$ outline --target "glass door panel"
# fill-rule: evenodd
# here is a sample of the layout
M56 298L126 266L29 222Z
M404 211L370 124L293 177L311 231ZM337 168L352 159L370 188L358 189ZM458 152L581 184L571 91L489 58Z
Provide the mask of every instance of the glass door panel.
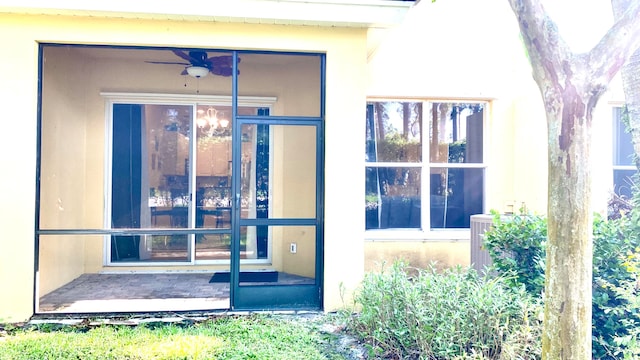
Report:
M203 234L201 235L196 235L196 252L195 254L196 260L221 260L229 262L231 250L231 234Z
M230 261L231 245L231 225L232 203L231 183L232 169L232 111L231 106L223 105L210 105L200 104L196 106L195 133L195 197L196 204L195 215L195 227L203 229L222 230L226 231L209 234L196 234L195 249L196 260L219 260ZM238 110L240 115L255 115L257 108L251 107L240 107Z
M192 106L162 105L114 104L113 109L112 148L112 199L111 208L112 228L153 229L188 228L190 199L189 182L189 130L192 117ZM188 235L153 235L125 236L113 235L111 245L111 262L134 261L189 261L190 244Z
M220 229L230 229L231 223L231 194L230 190L231 174L231 108L227 106L215 106L198 105L196 112L196 125L195 137L196 141L195 160L196 214L195 228ZM231 233L217 234L202 234L196 235L196 260L230 260Z
M230 229L231 213L231 194L230 190L231 182L231 108L227 106L211 106L199 105L197 109L196 122L196 149L195 154L196 196L196 228Z

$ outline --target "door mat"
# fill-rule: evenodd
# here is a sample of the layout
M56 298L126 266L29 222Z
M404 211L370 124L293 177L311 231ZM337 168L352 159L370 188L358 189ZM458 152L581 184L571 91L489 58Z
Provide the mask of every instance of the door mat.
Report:
M239 282L278 282L278 271L242 271L239 275ZM209 283L230 283L230 271L223 271L221 272L215 272L209 281Z

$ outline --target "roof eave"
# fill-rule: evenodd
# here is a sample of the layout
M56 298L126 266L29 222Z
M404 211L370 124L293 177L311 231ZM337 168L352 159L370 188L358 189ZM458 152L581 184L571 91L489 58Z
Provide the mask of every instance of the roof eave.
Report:
M367 0L221 0L205 3L198 0L164 1L155 1L151 6L148 2L125 0L97 1L75 0L3 0L0 4L0 12L9 13L54 15L147 19L185 21L232 22L270 24L352 27L390 27L400 23L409 9L414 3L413 1Z

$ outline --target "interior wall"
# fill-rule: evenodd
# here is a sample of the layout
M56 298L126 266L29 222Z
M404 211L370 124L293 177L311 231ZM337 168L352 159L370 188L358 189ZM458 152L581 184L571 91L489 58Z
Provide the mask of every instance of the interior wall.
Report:
M85 194L87 159L84 155L86 126L86 112L84 97L86 93L84 87L86 75L84 63L79 59L60 56L65 53L64 49L58 48L43 53L42 110L41 130L44 135L41 140L41 174L40 223L43 229L75 229L84 227L87 214ZM84 241L82 236L41 236L39 252L39 294L44 295L74 279L84 273Z
M57 235L55 236L40 236L39 259L39 296L43 296L54 290L75 279L85 273L84 260L85 262L85 244L92 236L69 236Z
M272 160L273 174L272 185L272 213L275 218L315 218L316 180L316 128L309 126L275 126L271 128L273 149ZM315 277L315 232L303 227L273 227L272 246L272 265L276 270L303 276ZM290 248L291 243L296 243L297 249L296 253L291 253Z
M282 271L286 273L312 278L316 278L315 267L316 243L315 245L316 233L313 227L284 227L282 232L284 241L280 249L283 255L282 263L283 263ZM290 252L290 243L296 243L296 253Z
M310 126L279 126L283 142L279 142L280 148L274 149L281 156L275 155L281 162L277 172L273 172L277 179L275 188L279 191L273 195L277 199L282 199L279 217L314 218L316 214L316 172L316 142L317 128Z
M242 96L273 96L278 93L278 100L271 111L271 115L280 116L320 116L320 58L316 56L301 56L286 54L240 54L240 74L238 78L238 93Z
M316 183L316 128L308 126L286 126L281 129L283 140L281 149L282 157L282 166L280 184L277 188L281 191L282 204L284 217L304 217L311 218L315 217ZM283 271L302 276L315 277L315 260L316 250L315 237L316 233L307 228L293 227L284 229L283 239L285 240L279 249L282 253ZM291 242L296 242L296 254L290 251ZM278 198L278 194L274 194Z
M84 228L85 203L84 199L86 166L88 162L84 152L86 139L85 135L87 121L85 95L88 90L83 86L87 83L84 63L80 59L63 56L66 52L63 48L46 49L44 56L42 90L42 116L41 129L43 136L41 140L41 176L40 227L47 229Z

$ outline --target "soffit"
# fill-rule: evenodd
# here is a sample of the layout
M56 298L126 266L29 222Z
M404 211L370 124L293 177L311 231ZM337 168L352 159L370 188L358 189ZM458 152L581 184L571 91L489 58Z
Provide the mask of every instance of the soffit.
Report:
M0 0L0 12L12 13L123 18L190 21L256 23L271 24L352 27L368 28L375 27L389 27L400 23L415 1L369 0L216 0L205 2L198 0L188 0L172 1L158 0L153 2L129 0L94 1L80 0Z

